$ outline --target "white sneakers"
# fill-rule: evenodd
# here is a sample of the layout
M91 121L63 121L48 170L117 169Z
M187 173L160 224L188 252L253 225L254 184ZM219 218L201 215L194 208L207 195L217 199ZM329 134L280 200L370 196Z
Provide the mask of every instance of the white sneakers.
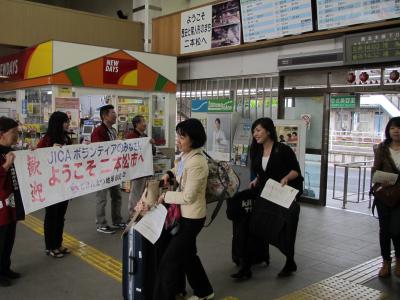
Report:
M194 295L190 297L186 299L188 300L210 300L214 299L214 295L215 297L214 293L213 293L209 295L204 297L199 297L195 295Z

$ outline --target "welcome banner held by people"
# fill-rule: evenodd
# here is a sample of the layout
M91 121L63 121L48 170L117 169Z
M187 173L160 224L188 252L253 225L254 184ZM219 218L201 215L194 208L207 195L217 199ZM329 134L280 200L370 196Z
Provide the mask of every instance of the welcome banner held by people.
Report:
M79 196L87 194L119 184L123 181L146 176L153 175L153 160L150 137L119 141L114 141L94 143L87 145L82 144L58 147L45 148L34 150L16 151L15 166L25 212L30 213L56 203Z

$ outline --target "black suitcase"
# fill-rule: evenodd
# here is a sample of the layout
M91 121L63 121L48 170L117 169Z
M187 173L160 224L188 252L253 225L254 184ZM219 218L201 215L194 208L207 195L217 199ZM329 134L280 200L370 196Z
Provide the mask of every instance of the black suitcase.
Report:
M123 236L123 278L122 284L124 300L153 300L153 296L155 285L155 279L162 256L170 240L171 236L164 229L159 239L154 245L145 238L138 232L131 227L128 232L128 233ZM183 278L183 292L185 289L185 278Z
M123 236L123 280L122 284L123 290L123 296L125 300L145 300L144 277L144 263L143 259L144 255L143 248L143 241L144 239L141 234L131 227L128 232L128 233Z
M249 214L242 217L241 219L233 221L232 252L232 259L235 264L239 266L242 259L245 253L249 232L250 214ZM268 266L269 262L269 245L264 240L260 239L254 239L253 244L254 248L252 251L253 254L251 260L252 264L257 264L265 262Z

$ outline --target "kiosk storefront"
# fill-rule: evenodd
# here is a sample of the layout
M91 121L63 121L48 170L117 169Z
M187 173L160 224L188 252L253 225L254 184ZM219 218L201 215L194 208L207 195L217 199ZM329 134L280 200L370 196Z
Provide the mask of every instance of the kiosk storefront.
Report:
M24 133L23 138L25 145L34 144L46 130L49 117L55 110L62 110L70 116L73 138L89 137L94 126L100 121L98 108L106 104L113 104L118 114L117 129L121 138L127 130L131 130L131 119L139 113L148 120L148 135L155 139L157 146L163 148L174 147L174 128L176 117L176 74L177 66L175 57L56 41L48 41L13 55L0 58L0 95L7 95L6 101L0 102L0 109L21 122Z

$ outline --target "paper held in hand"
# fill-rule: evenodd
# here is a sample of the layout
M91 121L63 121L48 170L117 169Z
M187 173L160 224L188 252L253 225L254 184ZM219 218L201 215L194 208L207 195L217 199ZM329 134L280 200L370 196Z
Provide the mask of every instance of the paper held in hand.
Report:
M289 208L296 196L299 191L296 189L287 185L283 186L278 182L272 179L268 179L261 194L261 197L281 206L287 208Z
M372 180L372 183L386 183L390 185L394 185L396 182L399 175L395 173L386 172L378 170L374 173Z
M140 221L134 225L134 229L147 239L153 244L158 240L161 234L164 224L167 213L167 209L162 205L157 205L144 215Z

